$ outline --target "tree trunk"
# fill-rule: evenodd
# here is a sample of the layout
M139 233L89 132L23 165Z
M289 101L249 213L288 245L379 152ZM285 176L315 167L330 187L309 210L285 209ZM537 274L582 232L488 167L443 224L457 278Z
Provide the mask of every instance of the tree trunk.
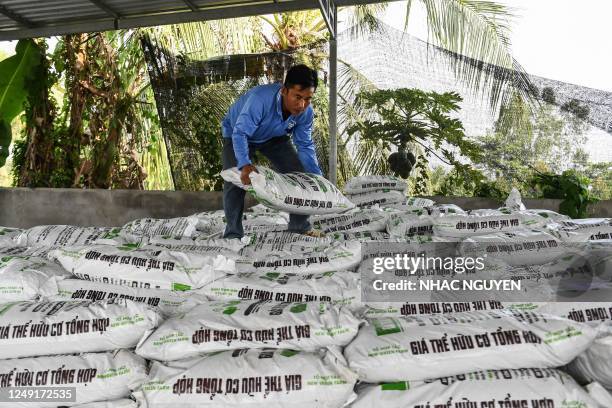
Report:
M53 135L53 122L55 115L55 108L49 98L49 65L44 54L44 47L40 47L42 61L32 80L27 83L28 95L25 112L26 120L26 140L27 146L20 172L18 176L17 186L24 187L52 187L51 175L55 164L53 153L54 144Z

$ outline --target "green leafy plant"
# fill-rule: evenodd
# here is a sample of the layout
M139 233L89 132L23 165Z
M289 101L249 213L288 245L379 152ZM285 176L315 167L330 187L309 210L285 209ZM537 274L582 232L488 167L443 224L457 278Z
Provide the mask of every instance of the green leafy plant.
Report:
M441 175L437 174L437 182L433 189L433 195L480 197L493 198L502 201L507 197L509 191L504 190L494 181L489 180L480 170L474 168L469 165L465 165L458 168L453 169L446 174ZM445 171L438 167L435 172Z
M559 212L574 218L584 218L588 216L587 210L589 205L598 201L591 193L589 189L590 179L580 174L573 170L568 170L560 174L538 173L533 178L533 182L536 187L540 189L541 198L548 198L563 199L559 207Z
M26 87L28 81L41 63L44 54L32 39L18 41L16 48L16 54L0 62L0 168L4 165L9 153L9 147L12 139L11 124L12 120L23 111L25 102L28 94Z
M457 152L475 161L480 155L477 145L466 138L462 123L448 114L459 110L459 102L463 101L459 94L452 92L443 93L427 92L417 89L402 88L393 90L379 90L360 93L357 98L359 104L373 111L375 119L360 120L346 130L351 135L359 132L363 140L380 141L384 149L389 149L392 144L399 150L388 157L389 168L399 177L407 178L413 168L418 167L417 158L408 149L423 151L422 159L427 160L430 154L449 164L459 168L465 166L456 159Z

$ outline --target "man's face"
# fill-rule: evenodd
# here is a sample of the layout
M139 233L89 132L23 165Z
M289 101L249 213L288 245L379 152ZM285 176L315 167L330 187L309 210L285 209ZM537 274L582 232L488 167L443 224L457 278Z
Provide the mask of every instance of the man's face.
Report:
M310 104L315 91L315 87L306 88L302 88L298 84L289 88L283 87L281 92L284 110L288 112L292 115L298 115L304 111Z

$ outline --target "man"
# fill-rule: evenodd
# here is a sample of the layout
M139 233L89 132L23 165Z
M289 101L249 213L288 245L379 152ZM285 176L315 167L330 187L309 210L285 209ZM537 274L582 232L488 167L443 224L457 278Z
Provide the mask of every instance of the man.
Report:
M251 184L249 174L256 170L251 162L257 150L270 161L274 169L280 173L297 172L306 172L321 175L311 135L314 113L310 104L318 84L317 72L304 65L295 65L288 71L284 83L269 84L254 87L236 101L230 108L222 123L223 143L223 169L237 167L241 172L241 180L244 185ZM223 238L241 238L244 233L242 225L245 191L229 182L225 182L223 196L225 217L227 224ZM322 232L312 229L307 215L290 214L289 231L317 237L322 236Z

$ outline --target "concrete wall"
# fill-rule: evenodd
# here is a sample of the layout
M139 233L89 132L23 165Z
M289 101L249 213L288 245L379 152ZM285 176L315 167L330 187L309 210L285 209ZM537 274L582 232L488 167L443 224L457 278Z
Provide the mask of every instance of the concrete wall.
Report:
M148 217L159 218L170 218L188 215L203 211L222 209L222 194L218 192L149 191L123 190L24 188L0 188L0 226L26 228L38 225L55 224L63 224L85 226L120 226L131 220ZM246 201L247 208L256 203L248 194Z
M57 224L64 224L86 226L120 226L131 220L147 217L160 218L169 218L189 215L203 211L222 209L222 194L218 192L148 191L126 190L105 190L4 188L0 188L0 226L26 228L38 225ZM502 204L492 199L436 196L431 198L439 203L453 203L465 209L496 208ZM560 200L545 199L541 200L525 199L524 203L528 208L549 209L557 212ZM591 217L612 217L612 201L597 202L591 209ZM245 204L247 208L256 203L248 194Z
M503 202L499 202L495 200L487 198L457 197L435 196L429 198L439 203L450 203L455 204L466 210L488 208L497 208L503 205ZM522 201L528 209L546 209L558 212L560 204L562 200L558 199L535 199L523 198ZM596 203L589 207L589 217L612 217L612 200L607 200Z

